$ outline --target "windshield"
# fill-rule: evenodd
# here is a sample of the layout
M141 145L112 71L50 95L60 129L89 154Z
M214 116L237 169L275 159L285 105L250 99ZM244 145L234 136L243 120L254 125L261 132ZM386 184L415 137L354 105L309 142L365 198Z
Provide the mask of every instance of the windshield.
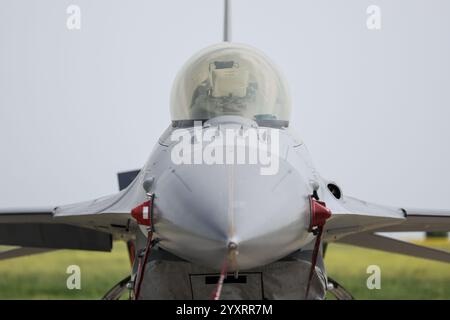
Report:
M171 112L172 120L205 120L224 115L236 115L255 120L279 120L288 121L290 114L290 100L284 80L276 68L265 55L250 47L231 43L223 43L205 49L190 59L181 70L176 79L172 90L171 103Z

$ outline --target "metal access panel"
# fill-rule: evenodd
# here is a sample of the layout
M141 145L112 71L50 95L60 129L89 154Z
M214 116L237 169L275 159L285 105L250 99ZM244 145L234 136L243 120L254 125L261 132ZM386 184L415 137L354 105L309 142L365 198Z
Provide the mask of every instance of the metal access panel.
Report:
M239 277L235 277L232 273L228 275L224 282L221 295L221 300L232 300L236 299L253 300L261 300L264 298L263 277L261 272L251 272L247 273L239 273ZM192 298L195 300L210 300L219 280L219 274L190 274L190 282L192 294Z

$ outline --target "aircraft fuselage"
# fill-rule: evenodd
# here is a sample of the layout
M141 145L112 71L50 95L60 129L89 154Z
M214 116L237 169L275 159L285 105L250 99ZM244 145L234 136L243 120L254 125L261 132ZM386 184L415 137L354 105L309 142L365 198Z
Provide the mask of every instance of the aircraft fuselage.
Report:
M257 125L255 121L233 116L223 116L205 122L199 127L194 126L182 128L171 127L163 134L143 170L141 183L152 181L151 191L155 196L154 210L155 226L155 234L160 240L160 247L193 263L219 270L227 253L230 243L237 246L237 263L233 268L243 270L265 265L286 256L312 241L313 236L308 230L310 219L310 208L309 197L320 180L311 163L306 147L287 128L264 128ZM205 147L214 150L211 156L217 160L217 151L222 147L225 163L216 164L205 161L194 163L195 153L199 152L205 156ZM235 132L237 137L249 137L250 130L256 130L258 137L258 143L241 143L216 138ZM278 163L275 171L272 164L250 161L250 155L266 151L266 158ZM215 134L208 135L215 137L202 145L198 143L201 139L195 137L195 130L215 130ZM235 161L227 164L225 155L233 150ZM243 163L236 160L239 154L248 154L247 161ZM180 163L180 158L191 159L191 163ZM182 141L180 137L189 138L188 143ZM221 141L212 146L212 139ZM181 148L182 143L191 147ZM265 149L255 152L255 148ZM262 169L271 168L269 172ZM142 232L146 232L142 226Z

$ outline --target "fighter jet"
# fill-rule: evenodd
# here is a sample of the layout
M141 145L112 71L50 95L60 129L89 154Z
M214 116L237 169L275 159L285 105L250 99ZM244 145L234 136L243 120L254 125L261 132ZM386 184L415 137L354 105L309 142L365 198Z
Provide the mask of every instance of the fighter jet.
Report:
M105 295L103 299L118 299L128 288L132 299L324 299L328 290L341 299L348 299L352 296L335 281L327 277L323 260L324 244L337 242L450 263L450 253L388 238L379 232L450 231L450 211L423 210L391 207L369 203L349 196L333 181L321 176L314 167L305 144L290 128L291 103L287 84L278 68L265 54L252 47L230 41L229 4L226 0L224 42L209 47L194 55L181 70L174 81L170 107L172 122L161 136L142 169L120 175L123 190L116 194L81 203L43 208L0 209L0 244L21 247L0 253L0 259L60 249L111 251L114 241L126 241L132 263L129 277L121 281ZM125 180L131 177L129 185Z

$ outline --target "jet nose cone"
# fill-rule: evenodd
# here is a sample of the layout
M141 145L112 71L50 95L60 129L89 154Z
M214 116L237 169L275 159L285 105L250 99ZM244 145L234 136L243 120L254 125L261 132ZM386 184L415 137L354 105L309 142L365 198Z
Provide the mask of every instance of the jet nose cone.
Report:
M295 170L286 163L280 163L280 171L273 175L261 175L258 168L248 166L236 166L229 177L230 189L229 197L233 200L229 202L229 240L238 244L239 250L238 262L240 268L246 269L267 264L285 256L298 249L303 243L307 236L307 228L309 216L308 187Z
M306 240L309 221L309 187L289 164L282 162L277 173L273 175L261 175L259 165L194 165L178 166L171 169L159 181L157 191L157 206L161 216L158 220L157 231L162 238L161 246L175 254L192 262L211 267L218 270L223 262L230 242L238 246L237 264L239 269L247 269L267 264L285 256L298 249Z

